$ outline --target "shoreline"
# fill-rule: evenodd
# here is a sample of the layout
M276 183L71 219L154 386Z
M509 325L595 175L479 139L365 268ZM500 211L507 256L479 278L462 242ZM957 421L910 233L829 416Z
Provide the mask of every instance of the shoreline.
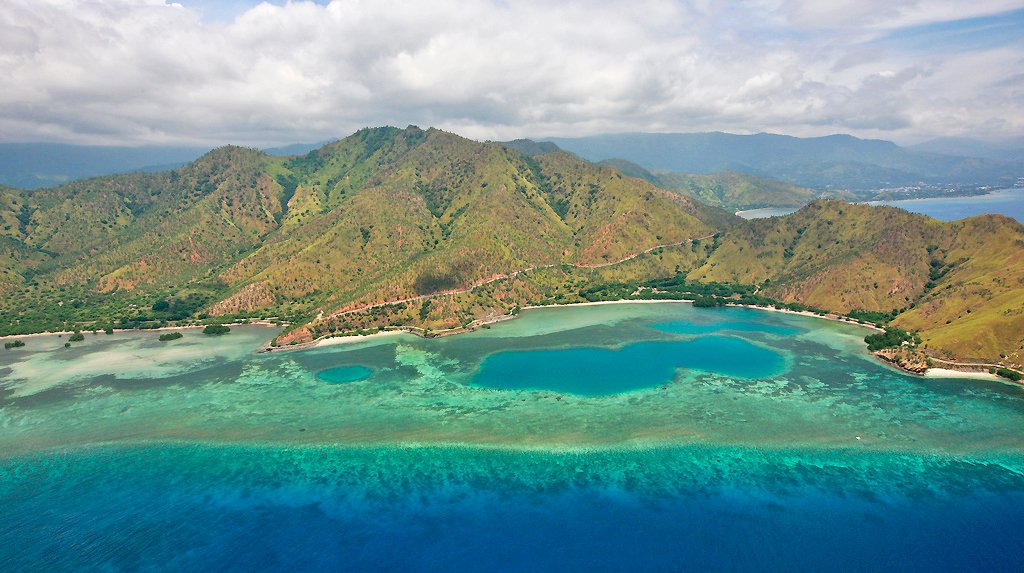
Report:
M382 330L368 334L359 334L344 336L325 336L308 342L285 346L265 346L255 352L262 353L296 351L322 347L357 343L402 334L410 334L424 338L437 338L472 332L479 328L517 318L518 314L504 314L477 322L464 327L432 332L427 336L424 329L413 327L402 327L391 330ZM905 369L871 352L877 361L902 373L924 378L952 378L973 379L1004 382L1024 386L1024 382L1015 381L984 371L977 371L974 366L964 366L965 370L932 367L923 372L917 372ZM872 324L866 324L832 313L823 315L808 311L798 311L776 307L726 303L724 307L743 308L822 319L882 332L886 331ZM693 304L694 300L678 299L621 299L615 300L542 305L524 305L521 310L630 304L678 303ZM191 330L204 328L208 325L189 325L185 326L170 326L148 329L114 329L114 333L135 333ZM0 341L49 336L58 336L74 334L73 330L0 336ZM264 320L247 322L224 323L225 326L256 326L278 328L283 326ZM947 366L957 366L954 362L944 361ZM93 330L81 330L82 334Z
M403 327L392 330L383 330L369 334L343 335L329 335L308 342L285 346L266 346L258 351L262 353L305 350L313 348L362 342L370 339L403 334L410 334L424 338L438 338L472 332L479 328L513 319L519 316L506 314L473 323L469 326L440 331L434 331L429 335L424 335L425 330L415 327ZM631 304L683 303L692 305L694 301L682 299L619 299L621 300L599 301L543 305L529 305L521 307L521 310ZM880 332L885 330L871 324L864 324L832 313L822 315L809 311L798 311L769 307L727 303L725 307L743 308L810 317L848 324Z
M840 322L873 330L884 333L884 329L871 324L864 324L848 318L831 313L822 315L809 311L797 311L781 308L731 303L727 303L723 306L735 308L743 308L810 317ZM611 301L601 301L547 305L524 306L521 310L557 307L594 306L612 304L657 303L682 303L693 304L694 300L678 299L644 299L638 300L622 299Z
M157 328L113 329L112 334L121 333L136 333L176 331L198 329L206 328L207 324L199 325L166 326ZM24 334L13 334L0 336L0 341L7 341L24 338L34 338L48 336L57 336L70 335L75 333L75 331L45 331L41 332ZM277 328L283 326L264 320L244 322L223 323L223 326L233 327L238 326L257 326ZM79 332L83 334L100 333L105 332L101 329L81 329Z
M303 349L362 342L370 339L402 334L411 334L426 338L422 332L408 328L383 331L365 335L337 336L324 337L310 342L287 347L266 347L260 352L272 352ZM1023 384L986 372L980 372L976 370L956 370L952 368L930 368L923 373L910 371L870 353L877 361L902 373L924 378L954 378L996 381L1018 385ZM880 328L872 324L866 324L832 313L822 315L809 311L796 311L782 308L728 303L724 306L735 308L743 308L822 319L851 325L879 332L885 332L884 328ZM693 300L657 299L643 299L637 300L622 299L616 300L543 305L529 305L521 307L521 310L630 304L680 303L693 304ZM433 333L430 338L456 335L473 331L480 327L516 318L519 315L502 315L492 319L473 324L466 328L460 328ZM951 366L955 364L946 362Z
M965 378L1000 381L1020 385L1021 383L986 372L974 371L960 371L952 369L932 367L927 369L924 373L918 375L927 378Z
M979 366L972 364L962 364L963 371L954 368L932 367L927 368L923 371L912 370L890 360L876 352L870 352L876 361L886 367L904 374L920 378L972 379L979 380L995 381L1018 386L1024 386L1024 382L1002 377L984 370L978 370ZM957 366L957 364L949 361L941 361L950 366Z

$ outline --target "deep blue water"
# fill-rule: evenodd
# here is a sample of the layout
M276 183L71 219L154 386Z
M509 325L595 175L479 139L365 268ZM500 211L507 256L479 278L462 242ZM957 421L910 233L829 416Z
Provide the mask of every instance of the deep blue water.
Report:
M898 207L911 212L923 214L942 221L952 221L988 213L1002 214L1013 218L1020 222L1024 222L1024 189L1017 188L999 191L984 195L967 197L914 199L910 200L874 202L870 205L886 205Z
M0 562L4 571L528 571L551 570L624 571L728 570L845 571L1019 571L1024 548L1024 478L1020 458L991 462L846 451L771 451L699 447L611 452L542 453L463 449L300 449L192 446L110 448L37 455L0 462Z
M909 377L872 360L863 349L863 328L814 318L737 308L701 309L680 302L525 310L519 319L467 335L432 340L398 335L296 352L254 354L272 333L257 327L235 329L215 345L158 344L150 335L117 334L91 341L68 356L59 339L32 339L30 348L0 354L0 571L165 571L1019 571L1024 549L1024 393L1019 386L992 381Z
M480 371L472 380L475 385L492 388L545 390L590 396L615 394L631 390L650 388L672 382L679 368L716 372L728 376L747 378L764 377L780 372L785 362L779 354L741 339L723 336L703 336L694 340L632 343L616 349L585 347L545 350L509 351L491 354L483 362ZM681 323L666 323L657 328L670 332L682 332ZM694 332L712 332L718 329L712 325L694 325ZM737 322L739 328L750 324Z
M942 221L953 221L988 213L1007 215L1024 224L1024 189L1016 188L998 191L984 195L961 197L940 197L920 199L885 201L872 201L869 205L885 205L897 207L915 213L923 214ZM749 219L783 216L793 213L798 208L765 208L738 212L741 217Z

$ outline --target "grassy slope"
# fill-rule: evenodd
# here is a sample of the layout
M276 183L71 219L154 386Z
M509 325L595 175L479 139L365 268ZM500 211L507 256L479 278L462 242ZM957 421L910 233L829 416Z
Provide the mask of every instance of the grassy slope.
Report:
M818 198L822 195L815 190L776 180L732 172L723 172L709 175L669 173L658 174L658 178L663 186L678 190L707 204L724 208L740 210L767 207L800 207Z
M286 316L301 322L353 306L462 288L511 271L557 265L464 294L438 299L421 320L419 306L397 309L390 320L446 327L534 301L568 302L586 285L686 273L692 279L761 284L765 295L837 311L863 310L893 312L898 326L920 330L930 351L962 357L996 358L1003 353L1018 363L1024 336L1024 232L1019 224L996 215L947 224L891 208L874 208L835 201L815 202L790 217L739 223L733 215L560 151L530 157L496 144L482 144L436 130L371 128L298 158L274 158L249 149L223 147L180 169L168 173L119 175L29 192L0 187L0 310L22 330L105 323L114 318L144 314L156 298L203 300L206 312ZM723 236L652 253L621 265L591 269L657 246L720 232ZM382 315L366 324L389 324ZM345 324L318 324L329 331Z
M20 323L54 326L66 321L108 321L129 314L132 306L148 307L157 297L202 290L214 298L221 289L208 281L204 286L195 283L209 279L213 268L236 260L276 226L275 213L280 211L279 186L266 176L266 166L273 160L254 150L231 147L218 149L185 168L161 174L128 174L81 181L51 189L36 190L27 194L29 207L23 242L34 258L44 259L33 269L20 273L28 282L11 294L5 305Z
M1011 362L1024 363L1024 226L1009 218L996 215L986 215L944 225L946 235L941 254L943 260L954 266L917 305L897 318L896 324L904 328L922 330L925 345L952 356L984 358L994 360L1004 353Z
M679 192L702 203L728 210L738 210L768 207L799 207L823 196L822 192L777 180L729 171L710 174L696 174L669 172L651 172L636 164L625 160L608 160L600 163L616 169L630 176L644 179L661 187Z
M290 213L282 225L290 232L271 237L264 245L222 275L240 291L257 282L296 312L334 311L356 304L365 304L466 287L482 279L537 266L565 263L599 263L624 257L664 242L678 241L710 232L713 224L732 223L731 216L684 200L642 181L626 178L613 170L599 168L565 153L547 154L533 160L497 144L481 144L436 130L366 130L323 150L316 156L289 165L295 171L307 167L302 179L317 183L298 186Z
M462 288L500 274L543 265L608 262L668 242L705 234L735 223L731 215L686 200L646 183L559 153L532 159L497 144L482 144L436 130L371 128L298 158L273 158L254 150L232 147L218 149L179 170L155 174L130 174L92 179L29 193L0 189L0 221L5 229L0 246L0 288L11 294L2 302L9 328L23 330L109 323L112 319L154 315L149 308L157 298L207 300L206 311L216 314L249 313L285 316L302 321L352 305Z
M1019 363L1024 334L1024 227L1007 217L985 216L948 224L896 209L852 205L836 201L816 202L789 217L750 221L724 235L721 245L707 261L689 273L693 279L762 284L765 295L841 312L856 310L894 312L898 315L894 323L905 328L920 330L928 348L940 354L995 360L1003 353ZM933 267L945 273L932 279Z

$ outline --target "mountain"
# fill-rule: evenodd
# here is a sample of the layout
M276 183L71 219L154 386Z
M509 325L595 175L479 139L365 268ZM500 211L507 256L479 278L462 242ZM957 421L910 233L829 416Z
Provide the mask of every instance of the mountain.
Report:
M27 189L43 188L84 178L136 171L161 171L182 165L197 158L209 149L198 147L155 147L84 146L44 143L0 143L0 184Z
M849 204L838 201L818 201L789 216L749 221L725 233L718 249L702 265L688 272L691 279L762 285L763 294L782 301L793 301L837 312L866 311L894 316L894 325L920 331L925 345L941 355L996 360L1005 353L1020 363L1024 353L1024 226L1005 216L987 215L946 223L894 208Z
M768 207L799 207L819 198L838 195L838 193L825 193L779 181L735 172L722 172L707 175L669 172L653 172L635 163L622 159L615 158L601 161L597 164L613 168L628 176L646 180L660 187L680 192L705 204L732 211ZM529 156L541 155L562 150L552 142L539 142L528 139L520 139L500 144Z
M528 139L516 139L516 140L504 142L499 142L500 145L517 151L525 155L532 157L561 150L558 146L550 142L540 142Z
M591 161L625 159L654 172L705 173L732 171L780 180L815 189L871 189L916 184L921 182L1011 184L1024 173L1024 161L1008 161L944 155L910 150L887 141L859 139L848 135L802 138L772 134L741 135L713 132L709 133L624 134L550 139L558 146Z
M993 141L985 141L969 138L946 137L931 140L906 148L914 151L968 157L1014 162L1019 165L1024 162L1024 138L1015 138Z
M1024 362L1024 226L994 214L946 224L897 209L818 200L788 217L748 221L628 173L643 175L638 167L595 165L565 151L528 145L529 156L506 144L480 143L434 129L369 128L300 156L275 157L258 150L227 146L173 171L106 176L33 191L0 187L0 334L112 326L141 327L265 316L291 324L277 344L297 343L320 337L403 327L425 333L452 332L515 313L520 306L638 297L755 297L849 314L917 331L928 351L935 356ZM712 187L711 198L744 195L738 183L732 191Z
M780 181L730 171L711 174L696 174L665 172L654 173L629 161L618 159L610 159L599 163L617 169L627 175L644 179L664 188L678 191L706 204L733 211L769 207L799 207L817 199L837 195L837 192L826 193Z
M560 151L531 158L500 145L479 143L443 132L412 127L368 129L299 157L273 157L257 150L234 147L220 148L179 169L163 173L137 173L84 180L51 189L5 192L2 215L12 245L4 251L8 269L21 270L5 279L4 314L9 332L119 318L135 323L141 317L192 316L201 308L208 314L283 316L300 323L344 308L462 288L488 278L539 266L602 265L657 246L710 234L736 223L736 217ZM145 310L160 299L170 307L157 316Z
M262 150L269 155L276 156L288 156L303 155L321 147L336 140L329 140L311 144L299 143L287 145L279 147L265 148Z

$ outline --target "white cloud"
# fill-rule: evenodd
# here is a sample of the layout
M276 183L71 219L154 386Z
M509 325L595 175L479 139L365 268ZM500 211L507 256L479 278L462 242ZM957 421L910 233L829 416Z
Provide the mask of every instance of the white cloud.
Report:
M437 0L407 1L337 0L326 5L304 2L253 5L233 18L209 20L188 1L110 0L106 1L6 0L0 7L0 71L6 82L0 93L0 137L7 140L42 140L93 143L225 143L274 144L339 136L366 125L434 125L482 139L648 130L775 131L802 135L842 132L901 139L983 131L996 135L1024 134L1019 82L1007 82L1024 58L1019 44L971 52L914 53L863 43L890 28L993 13L1019 6L1013 2L978 2L957 12L954 2L743 2L725 8L719 3L649 0L553 3L534 0Z

